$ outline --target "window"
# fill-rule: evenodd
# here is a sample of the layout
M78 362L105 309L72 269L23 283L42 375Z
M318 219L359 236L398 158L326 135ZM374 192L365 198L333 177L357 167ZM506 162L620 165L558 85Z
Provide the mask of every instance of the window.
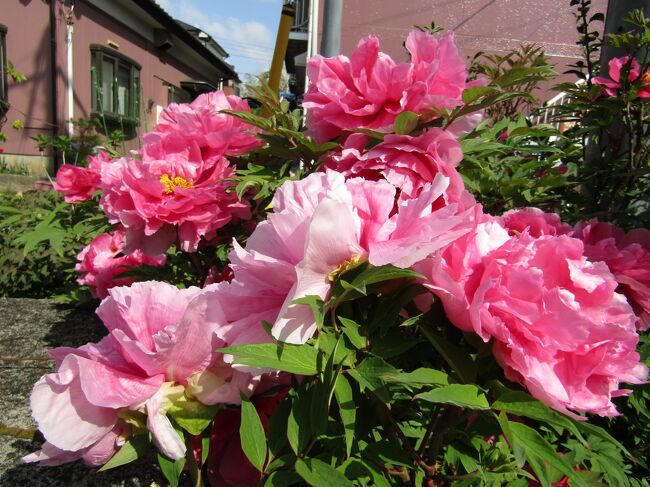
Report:
M167 84L168 92L168 104L175 103L188 103L192 101L190 94L185 90L181 88L175 86L171 84Z
M7 83L8 75L6 51L6 45L5 40L7 29L4 25L0 24L0 115L5 113L8 109L9 106L8 101L8 94Z
M140 65L134 61L118 52L100 45L91 45L92 66L91 71L92 114L96 116L102 116L110 123L125 124L135 128L139 122L140 94Z

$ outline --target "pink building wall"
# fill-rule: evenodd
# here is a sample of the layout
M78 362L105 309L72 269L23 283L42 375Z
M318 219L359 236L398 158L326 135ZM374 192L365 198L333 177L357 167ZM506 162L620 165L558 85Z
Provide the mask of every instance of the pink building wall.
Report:
M464 56L471 58L479 51L496 53L509 51L523 43L536 43L541 45L561 73L577 58L577 47L575 43L578 38L575 26L574 11L569 5L569 0L407 0L399 2L392 0L345 0L341 32L341 53L348 55L354 50L360 38L369 35L379 36L383 50L399 61L406 61L406 52L402 45L409 31L416 25L428 25L433 21L444 29L454 31L456 42ZM592 13L606 11L607 0L592 0Z
M6 55L16 69L27 76L27 80L20 84L13 83L9 78L8 89L8 100L11 106L6 116L7 120L2 130L8 138L7 142L2 144L6 154L11 153L33 155L38 155L36 144L28 137L41 133L52 133L51 96L50 36L48 4L37 0L2 0L3 7L0 11L0 23L7 27L6 42ZM19 132L12 129L10 124L15 120L21 120L26 128ZM63 109L61 103L58 108Z
M28 79L19 85L9 80L8 100L10 105L2 131L6 134L8 141L0 144L4 149L4 158L41 155L31 137L40 134L52 134L51 81L49 2L41 0L1 0L0 23L7 27L6 44L7 57ZM77 0L72 17L73 26L74 106L74 119L89 117L91 112L91 43L109 47L109 41L118 45L117 51L141 65L140 77L141 89L139 133L150 130L156 122L156 108L168 105L167 82L179 87L182 80L205 80L207 76L184 64L170 54L155 47L153 43L84 0ZM56 112L60 133L65 133L68 117L67 90L66 23L65 14L67 10L61 2L56 1L57 87L57 107ZM126 150L139 147L139 140L137 136L124 144ZM11 129L12 120L22 120L25 127L21 132Z

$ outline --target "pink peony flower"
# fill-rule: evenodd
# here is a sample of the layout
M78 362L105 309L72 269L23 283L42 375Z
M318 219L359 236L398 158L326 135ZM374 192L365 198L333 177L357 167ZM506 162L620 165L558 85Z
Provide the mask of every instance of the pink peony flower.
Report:
M347 129L363 128L386 132L392 131L395 118L404 111L411 111L423 115L425 119L434 117L434 109L451 108L462 104L462 91L466 88L467 69L453 42L453 35L449 34L439 39L422 32L414 31L409 34L406 45L412 59L410 63L396 63L387 55L379 51L379 40L373 37L362 39L352 57L339 56L331 58L316 56L310 59L307 67L310 84L302 105L308 109L307 120L308 134L320 142L332 139Z
M545 235L563 235L572 233L572 226L561 222L559 215L552 213L547 213L540 209L532 207L516 210L511 210L503 214L499 219L501 225L507 229L510 235L518 235L527 231L531 236L536 238Z
M595 219L589 222L581 222L576 225L573 236L584 240L586 257L593 261L604 261L614 275L619 285L618 291L626 296L634 309L638 317L637 326L639 330L645 331L650 329L650 231L646 229L637 229L626 234L619 228L606 222L599 222Z
M523 384L533 396L559 411L579 419L572 411L584 411L606 416L618 414L610 398L628 394L629 390L619 389L619 382L640 383L646 379L648 370L640 361L635 348L639 340L634 325L635 317L626 299L615 291L617 283L604 264L589 262L583 255L583 242L570 237L545 235L535 239L526 233L518 237L508 237L495 223L488 220L478 226L474 233L454 243L434 258L416 268L431 280L426 284L442 301L449 319L463 330L475 332L486 341L493 339L493 351L509 379Z
M618 91L622 88L621 75L624 67L628 66L627 81L630 83L640 82L640 86L637 92L637 97L641 99L650 99L650 72L645 72L641 77L640 66L637 60L628 56L613 58L609 63L609 75L610 79L600 76L594 77L593 82L594 84L603 86L603 89L608 96L614 97L618 96Z
M453 32L448 33L440 38L418 30L410 32L405 44L406 48L411 55L411 61L413 66L412 83L407 92L404 102L404 109L420 114L424 114L426 118L434 118L433 109L445 108L450 109L462 105L462 93L466 87L485 84L485 79L479 79L468 85L467 80L468 73L465 60L461 57L454 42Z
M228 322L241 317L237 329L246 337L234 337L228 342L268 341L260 324L261 319L273 323L273 336L282 341L293 343L304 343L316 332L316 324L309 305L293 304L294 299L316 294L325 300L335 276L347 268L367 260L372 265L392 264L405 269L467 232L471 224L470 212L459 213L456 203L437 208L449 184L449 179L439 173L430 184L424 186L418 198L399 203L395 212L395 187L384 181L369 181L357 178L346 181L340 173L328 171L312 175L301 181L287 182L277 191L273 201L273 213L260 224L248 240L245 250L236 243L230 258L234 276L231 284L218 288L229 297L222 300Z
M348 177L357 176L372 180L385 179L400 190L400 201L417 197L425 185L431 183L437 174L442 174L451 180L445 194L447 202L460 203L464 208L475 204L474 198L466 191L461 177L456 168L462 159L462 152L459 144L453 135L446 131L438 128L431 128L419 136L397 135L386 135L384 140L364 153L363 149L367 142L367 136L360 134L353 134L348 137L340 153L329 156L323 166L342 173Z
M247 101L235 95L227 95L222 91L217 91L200 95L192 102L188 104L180 104L172 103L162 111L158 123L152 132L143 135L143 141L147 144L155 143L169 134L180 134L197 143L204 152L204 157L219 155L231 156L244 154L261 146L263 142L253 134L259 130L231 115L222 112L222 110L242 111L251 112Z
M136 280L130 276L121 275L133 268L143 265L156 266L164 265L166 258L165 254L152 257L148 257L138 250L126 255L120 256L124 249L124 239L125 233L122 228L118 228L112 234L104 233L97 236L77 256L78 262L75 269L79 275L77 282L81 285L88 285L93 295L101 299L106 297L110 288L118 286L128 286Z
M239 201L228 179L234 176L235 170L224 157L216 155L204 160L200 146L193 140L177 134L171 134L143 148L142 159L122 158L102 168L102 186L103 192L100 203L111 223L121 223L126 229L126 252L142 249L148 256L163 253L175 240L185 252L196 252L201 239L214 239L217 230L235 218L248 218L248 205Z
M71 203L89 200L93 193L99 189L100 185L100 175L102 163L103 164L111 161L110 155L106 152L102 151L96 156L89 156L89 164L87 168L67 164L63 164L57 172L56 179L54 186L55 190L63 194L66 202Z
M42 451L28 456L23 461L49 461L53 458L65 461L92 456L93 463L103 463L110 455L99 454L113 450L124 423L119 418L133 411L146 412L148 429L160 451L171 459L184 457L186 447L173 428L165 413L170 404L182 397L194 398L206 404L237 404L240 400L240 391L250 396L258 380L248 374L233 370L216 350L226 344L220 337L223 318L218 302L210 302L199 288L178 289L171 285L159 282L145 282L112 289L96 311L108 329L109 335L96 344L87 344L77 349L59 348L51 352L57 363L57 371L42 377L35 386L31 396L32 414L47 441Z

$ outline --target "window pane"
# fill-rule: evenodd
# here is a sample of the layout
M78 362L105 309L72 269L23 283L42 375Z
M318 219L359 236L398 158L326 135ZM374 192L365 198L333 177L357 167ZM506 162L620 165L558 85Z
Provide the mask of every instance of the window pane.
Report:
M134 68L133 79L133 91L132 95L133 103L133 118L137 120L139 118L140 94L140 75L138 70Z
M114 112L113 95L113 81L115 76L114 71L114 66L113 61L109 58L102 58L102 77L101 81L102 97L102 106L99 107L100 111L109 112Z
M0 31L0 113L2 113L6 107L5 103L7 96L6 88L7 76L7 64L5 52L5 36L4 32Z
M130 78L130 67L120 64L118 69L117 86L117 106L118 108L117 113L122 116L132 116L129 110Z

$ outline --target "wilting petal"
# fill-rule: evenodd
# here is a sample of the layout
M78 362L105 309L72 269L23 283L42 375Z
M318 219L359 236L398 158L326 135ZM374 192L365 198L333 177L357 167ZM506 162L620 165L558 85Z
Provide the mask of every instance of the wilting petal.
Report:
M147 428L151 431L154 443L164 455L173 460L177 460L185 456L186 447L179 435L174 429L162 408L163 394L161 389L145 403L147 414Z

